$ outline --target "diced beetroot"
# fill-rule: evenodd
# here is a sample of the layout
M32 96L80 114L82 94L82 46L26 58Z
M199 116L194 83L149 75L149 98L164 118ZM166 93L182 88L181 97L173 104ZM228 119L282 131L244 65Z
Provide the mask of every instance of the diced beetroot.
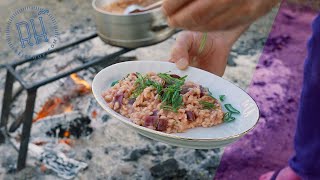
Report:
M193 121L197 118L195 118L195 114L191 111L186 111L187 119L187 120L192 121Z
M185 86L183 86L180 92L182 94L187 94L185 93L189 92L189 87Z
M172 85L166 82L165 83L163 86L163 88L166 88L170 85Z
M134 98L130 98L128 101L128 103L132 105L132 103L133 105L136 99Z
M116 95L114 99L114 102L118 102L120 106L121 107L124 95L123 93L120 93Z
M200 84L200 97L204 96L206 91L206 89L202 86Z
M174 78L178 79L181 78L179 75L174 74L170 74L171 77Z
M158 110L154 110L152 115L150 116L157 116Z
M146 127L151 126L155 126L157 124L158 118L157 116L146 116L144 126Z
M166 119L159 119L158 122L156 129L156 130L161 131L165 131L167 129L168 123Z

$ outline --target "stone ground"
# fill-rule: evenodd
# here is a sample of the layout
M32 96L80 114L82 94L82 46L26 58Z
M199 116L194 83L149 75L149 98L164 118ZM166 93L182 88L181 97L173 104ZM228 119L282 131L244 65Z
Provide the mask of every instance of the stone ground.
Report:
M76 179L163 179L164 177L180 179L212 179L218 166L221 157L222 149L209 150L193 150L182 148L178 148L144 138L113 119L106 118L106 122L104 126L96 129L90 138L77 140L74 149L76 159L84 161L89 164L89 168L80 174ZM78 38L96 30L92 16L91 2L85 0L71 1L61 0L45 1L35 0L31 1L15 0L0 1L0 17L5 17L0 19L0 31L1 37L0 50L0 65L18 58L7 46L4 36L4 30L8 19L11 13L17 9L29 5L35 5L49 8L54 15L58 23L61 36L61 44L73 40L72 36ZM270 14L257 22L244 34L234 46L229 58L238 64L235 66L228 66L224 77L240 86L242 88L246 90L250 83L252 75L262 51L263 45L267 37L274 18L277 12L276 8ZM7 143L0 145L0 152L5 152L0 154L0 179L57 179L56 175L48 170L44 172L29 159L29 166L24 170L18 173L13 172L17 154L11 146ZM165 60L169 59L170 49L174 42L174 37L162 43L145 48L140 48L124 56L136 56L138 60ZM112 47L105 45L97 38L89 44L90 48L95 50L94 53L89 53L84 57L104 54L115 50ZM4 78L5 72L0 69L0 93L3 94ZM78 49L71 49L74 54L78 54L85 45L81 45ZM62 58L59 55L54 55L53 60L56 56ZM169 166L171 170L165 169ZM0 94L0 101L3 97Z
M278 46L274 47L274 52L270 46L266 46L260 59L251 84L248 89L249 92L257 102L261 111L261 117L259 122L255 129L249 133L243 138L225 149L217 174L214 179L221 180L239 179L237 180L258 179L261 174L287 166L289 158L293 155L293 140L295 129L298 106L303 75L303 66L306 55L306 44L308 39L311 34L311 23L317 13L306 9L301 9L283 4L279 11L269 37L270 41L277 42Z

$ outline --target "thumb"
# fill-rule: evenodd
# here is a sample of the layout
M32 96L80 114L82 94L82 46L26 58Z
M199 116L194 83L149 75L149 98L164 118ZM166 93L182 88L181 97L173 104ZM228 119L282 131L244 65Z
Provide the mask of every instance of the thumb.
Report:
M171 59L168 61L176 63L176 65L179 69L183 70L187 68L189 65L189 51L191 47L193 40L192 32L183 32L177 35L176 41L172 49L171 54Z

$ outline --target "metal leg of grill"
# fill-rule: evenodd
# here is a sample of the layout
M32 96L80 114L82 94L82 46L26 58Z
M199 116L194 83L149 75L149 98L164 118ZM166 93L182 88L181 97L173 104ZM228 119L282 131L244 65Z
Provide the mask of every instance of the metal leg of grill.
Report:
M3 100L1 118L0 128L7 128L7 123L9 115L11 102L12 100L12 92L14 80L14 78L10 72L8 70L7 72L5 86L5 92L4 90Z
M37 92L37 88L36 90L28 91L27 99L26 104L25 112L24 116L24 120L22 133L18 159L17 165L17 169L18 171L24 168L26 164L27 155L28 151L28 146L31 128L32 127L32 123L34 110L35 101Z

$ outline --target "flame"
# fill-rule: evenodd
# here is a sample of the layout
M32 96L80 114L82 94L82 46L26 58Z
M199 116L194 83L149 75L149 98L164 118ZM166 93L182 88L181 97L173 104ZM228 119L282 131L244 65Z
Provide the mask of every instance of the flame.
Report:
M38 121L38 120L43 118L49 115L51 115L52 112L61 104L62 104L62 99L57 97L56 97L52 99L50 99L48 100L41 109L34 120L32 121L34 122Z
M85 94L91 91L91 85L83 79L82 79L75 73L74 73L70 75L70 78L77 84L82 85L82 88L79 89L79 93L81 94Z
M91 92L91 88L90 84L83 79L82 79L75 73L74 73L70 75L70 77L76 86L75 90L74 91L70 91L71 93L70 98L69 96L55 97L50 98L49 100L45 102L41 109L37 114L35 119L33 119L33 123L41 119L50 115L53 115L65 112L70 112L74 109L70 101L70 99L72 99L74 95L83 95Z

